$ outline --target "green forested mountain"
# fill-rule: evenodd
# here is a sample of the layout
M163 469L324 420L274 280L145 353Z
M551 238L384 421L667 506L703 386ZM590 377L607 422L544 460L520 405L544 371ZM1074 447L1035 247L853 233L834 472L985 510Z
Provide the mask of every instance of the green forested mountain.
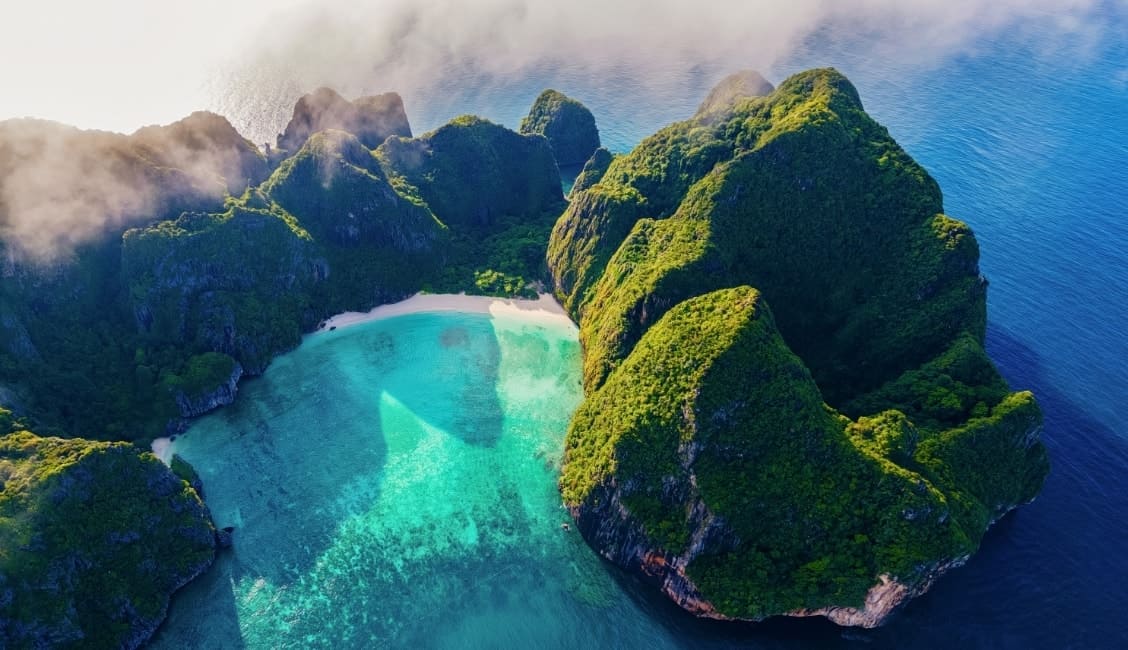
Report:
M7 411L0 413L4 431L16 430L0 438L0 640L6 648L45 647L135 647L147 639L164 618L171 593L209 567L215 555L215 531L209 514L195 489L154 457L129 444L39 437L18 427Z
M965 561L995 518L1036 496L1049 466L1038 436L1041 415L1030 393L1010 393L983 351L986 283L978 272L978 247L968 226L944 214L937 184L865 113L855 88L834 70L814 70L793 76L768 95L737 97L659 132L611 163L599 182L575 194L553 231L548 260L561 299L580 325L587 396L569 429L561 489L587 540L609 559L654 577L668 594L688 609L713 617L757 619L783 613L823 613L844 624L876 625L898 604L927 588L941 571Z
M421 289L512 294L529 293L528 284L541 279L548 230L563 206L559 174L545 138L521 135L487 121L466 116L417 139L393 137L373 151L348 132L329 130L313 134L262 183L216 204L217 211L190 211L140 227L108 229L67 256L46 262L15 257L0 282L0 384L10 404L33 420L38 430L109 440L148 440L188 417L230 400L239 374L261 374L273 356L294 346L327 315L402 299Z
M583 104L555 90L550 89L543 92L537 97L528 115L522 119L519 129L522 134L537 134L545 136L548 140L559 165L564 166L583 165L600 146L599 132L593 115Z

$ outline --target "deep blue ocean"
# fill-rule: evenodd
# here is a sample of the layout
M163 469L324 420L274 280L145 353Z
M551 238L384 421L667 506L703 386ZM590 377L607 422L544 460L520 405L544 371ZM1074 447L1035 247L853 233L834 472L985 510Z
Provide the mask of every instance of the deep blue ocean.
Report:
M1044 439L1051 452L1052 472L1039 499L1005 518L988 533L978 554L878 630L846 631L818 621L775 621L753 626L701 623L619 575L620 586L646 620L624 624L623 635L589 639L578 647L634 647L627 629L650 625L685 647L1011 648L1128 648L1128 335L1128 18L1122 5L1108 4L1106 29L1089 41L1064 42L1055 34L1020 28L978 45L974 52L924 65L868 56L849 35L819 34L790 59L763 73L775 82L808 67L835 66L856 84L867 110L935 177L944 191L946 211L974 227L982 250L981 269L990 281L988 351L1014 388L1034 391L1045 413ZM560 64L499 84L470 77L439 97L404 97L415 131L421 133L460 113L476 113L514 128L540 90L551 86L583 101L595 113L606 147L623 153L666 123L690 116L711 85L730 70L700 66L642 82L630 71L598 77Z
M808 67L835 66L856 84L867 110L935 177L944 191L946 212L972 225L982 248L981 269L990 282L988 352L1014 388L1034 391L1045 413L1044 439L1052 456L1052 472L1040 497L993 527L976 556L906 608L883 629L846 634L808 623L771 625L741 631L686 622L673 611L663 620L708 644L796 647L844 642L858 647L977 648L1128 648L1128 21L1124 6L1108 5L1102 35L1087 41L1062 39L1059 34L1019 28L977 45L975 52L921 66L860 55L850 37L820 34L790 60L764 73L774 82ZM664 124L688 116L724 70L699 68L643 83L625 71L620 79L593 79L563 67L529 80L453 96L409 113L421 131L458 112L477 112L514 127L540 89L550 85L585 102L595 114L606 146L621 153Z

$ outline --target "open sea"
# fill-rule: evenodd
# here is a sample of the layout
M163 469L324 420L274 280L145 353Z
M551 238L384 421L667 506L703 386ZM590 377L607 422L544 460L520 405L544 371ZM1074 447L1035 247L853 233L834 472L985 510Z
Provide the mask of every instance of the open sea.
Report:
M816 620L727 625L696 621L599 561L573 532L565 531L555 483L567 419L579 400L579 351L573 327L474 314L419 314L312 336L296 351L276 360L264 377L243 383L238 403L199 420L175 445L201 472L218 525L236 525L236 545L212 571L177 595L155 647L730 648L1128 648L1128 68L1128 23L1123 4L1108 3L1105 36L1083 43L1062 43L1052 36L1017 29L962 56L924 65L861 57L850 39L823 34L765 75L775 82L806 67L832 65L854 81L868 110L941 183L947 212L973 226L982 250L981 269L990 281L988 351L1015 389L1032 389L1042 405L1053 470L1040 497L990 530L978 554L877 631L845 631ZM608 79L559 66L483 89L472 76L440 97L404 97L416 133L470 111L514 127L540 90L551 86L583 101L595 113L606 147L623 153L669 121L688 117L724 69L690 68L644 84L625 71Z

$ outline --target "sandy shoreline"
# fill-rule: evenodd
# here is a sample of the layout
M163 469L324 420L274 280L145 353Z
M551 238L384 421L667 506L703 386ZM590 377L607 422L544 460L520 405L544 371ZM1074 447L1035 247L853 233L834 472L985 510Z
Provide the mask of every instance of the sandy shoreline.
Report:
M540 294L536 300L526 299L509 299L461 294L427 294L419 293L401 302L378 306L367 312L344 312L327 318L320 328L306 336L313 336L362 323L416 313L453 312L489 314L496 317L513 317L548 324L575 326L551 294ZM151 445L152 452L165 464L169 464L173 453L171 440L168 436L154 439Z
M168 466L171 462L172 450L171 448L172 440L168 437L161 437L153 440L151 444L151 449L154 455Z
M525 299L509 299L461 294L427 294L419 293L401 302L378 306L367 312L345 312L326 319L322 327L315 331L312 335L357 324L409 314L451 311L457 312L490 314L494 316L512 316L549 323L572 324L563 309L549 293L540 294L537 300Z

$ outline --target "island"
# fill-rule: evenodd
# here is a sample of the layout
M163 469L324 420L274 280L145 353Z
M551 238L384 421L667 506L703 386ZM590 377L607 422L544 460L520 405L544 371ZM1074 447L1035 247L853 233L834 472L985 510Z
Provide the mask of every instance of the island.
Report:
M153 439L182 432L191 419L237 399L238 386L334 315L396 302L421 291L530 297L551 290L580 328L585 399L571 420L559 488L577 529L597 553L644 578L693 614L726 620L821 615L842 625L873 626L972 555L992 522L1036 496L1049 469L1038 407L1031 393L1011 392L984 352L986 282L978 271L978 244L967 225L944 214L939 187L865 112L854 86L834 69L796 74L775 88L752 72L723 81L693 118L667 127L622 156L601 148L591 111L554 90L541 94L519 132L468 115L414 138L397 94L347 100L327 88L301 98L276 147L262 152L217 115L200 112L177 124L120 136L25 120L0 123L0 185L10 199L0 205L7 265L0 279L0 403L7 408L0 440L0 644L11 647L69 643L98 647L137 647L153 634L172 592L206 568L230 532L217 533L192 472L179 461L166 468L147 449ZM566 200L559 169L580 163L585 166ZM56 169L53 185L36 184L28 170ZM53 205L66 207L58 221L35 220Z
M571 423L560 485L564 499L585 539L607 559L648 577L678 604L696 614L719 619L760 620L774 615L824 616L841 625L875 627L905 601L924 592L942 572L966 562L993 521L1036 496L1049 470L1038 407L1030 392L1011 393L985 354L986 282L979 272L977 242L968 226L944 214L939 187L864 111L856 89L838 72L825 68L794 75L768 94L739 96L660 132L611 164L598 183L575 195L553 231L548 260L560 298L580 326L586 398Z

